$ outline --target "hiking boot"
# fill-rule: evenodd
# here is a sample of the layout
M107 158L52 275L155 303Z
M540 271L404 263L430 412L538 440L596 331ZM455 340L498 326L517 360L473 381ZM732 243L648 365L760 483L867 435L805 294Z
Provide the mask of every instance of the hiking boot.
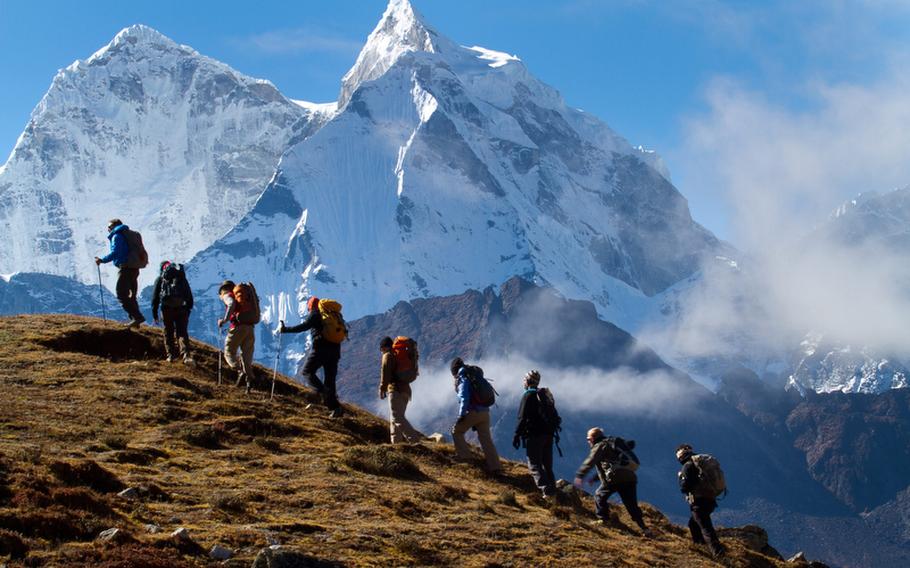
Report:
M165 359L166 362L171 363L175 361L177 359L172 355L168 354Z
M648 528L646 528L641 530L641 536L644 538L649 539L653 539L655 536L653 532Z
M609 522L599 518L589 522L590 525L597 527L605 527L609 525Z
M188 366L195 367L196 364L194 359L189 355L185 355L183 359L183 363Z
M344 412L342 408L338 407L338 408L334 409L329 413L329 417L332 418L339 418L343 416Z
M140 314L139 318L133 318L128 322L127 327L130 329L138 329L142 323L146 321L145 317Z

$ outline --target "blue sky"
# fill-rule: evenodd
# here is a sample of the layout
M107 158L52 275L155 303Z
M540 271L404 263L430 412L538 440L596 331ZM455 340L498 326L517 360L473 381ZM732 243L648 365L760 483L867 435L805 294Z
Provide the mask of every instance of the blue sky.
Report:
M677 186L689 200L694 217L719 235L743 246L754 245L763 227L753 227L756 195L773 200L768 216L787 215L794 224L815 222L841 201L860 191L910 185L909 139L899 131L910 130L905 72L910 46L910 2L902 0L813 1L627 0L499 0L413 0L415 6L438 31L462 44L479 45L518 55L534 74L561 91L568 103L597 115L634 144L654 149L665 157ZM122 27L141 22L247 74L271 80L289 97L321 102L336 99L340 80L385 8L385 0L338 2L137 1L27 2L0 0L0 151L4 160L57 70L105 45Z

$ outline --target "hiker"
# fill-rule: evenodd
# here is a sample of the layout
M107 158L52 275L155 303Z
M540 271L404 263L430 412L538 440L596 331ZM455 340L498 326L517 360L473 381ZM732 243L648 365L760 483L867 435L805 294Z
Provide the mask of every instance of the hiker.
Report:
M545 499L555 496L556 492L555 478L553 470L553 449L554 439L558 442L558 436L561 420L556 410L554 398L548 389L539 387L541 377L539 371L531 370L524 377L523 383L525 390L518 410L518 421L513 439L513 447L517 450L523 445L526 449L529 470L537 486L542 492Z
M307 301L308 314L303 323L287 328L282 320L279 329L279 333L296 333L311 331L312 345L301 372L303 376L321 397L324 405L330 412L329 416L333 418L341 417L344 412L336 394L336 381L338 366L341 354L341 343L347 336L347 330L341 312L341 304L333 300L321 299L314 296ZM323 381L319 379L316 373L321 367L323 371Z
M634 442L615 437L606 437L602 429L595 426L587 432L587 441L591 449L588 456L576 473L574 485L581 489L585 476L595 467L601 484L595 492L595 514L599 524L610 524L608 500L614 493L618 493L631 518L639 526L644 537L651 537L652 533L644 524L642 512L638 504L637 495L637 477L635 470L638 466L638 459L633 452Z
M693 542L697 544L706 544L714 557L721 557L726 553L725 549L719 541L710 516L717 507L716 497L725 490L725 482L717 460L707 454L696 454L690 444L681 444L676 451L676 456L683 469L677 474L681 492L685 494L691 513L688 525Z
M190 365L195 364L191 354L191 347L188 332L188 324L191 311L193 307L193 295L185 274L183 265L173 263L169 261L163 261L160 265L159 275L154 284L152 300L152 313L155 324L159 324L159 305L161 309L161 313L164 325L166 361L171 362L175 361L178 355L177 346L179 340L179 354L185 364Z
M479 367L466 365L462 359L457 357L450 363L450 370L454 379L455 389L460 402L459 415L452 429L452 434L456 452L459 458L466 460L471 458L470 448L465 439L465 433L470 429L475 430L486 460L486 471L491 474L497 475L502 473L502 466L491 435L489 406L493 404L492 400L486 401L480 399L482 393L478 392L482 385L492 389L483 377L483 371Z
M239 369L235 386L240 386L241 382L245 382L245 389L246 395L250 393L253 370L253 357L255 346L255 335L254 326L259 320L259 309L255 291L249 283L236 284L232 281L226 280L220 285L218 295L227 307L223 318L218 320L219 329L226 323L230 323L229 330L225 339L224 350L225 361L230 368L235 370ZM236 356L239 349L240 357Z
M398 337L395 341L390 337L383 337L380 342L381 362L379 392L379 399L388 398L390 411L390 440L392 444L406 442L415 443L424 439L423 435L412 426L405 416L407 406L412 396L411 383L418 375L417 362L418 356L416 342L406 337Z
M116 295L124 310L130 318L127 327L134 329L139 327L146 319L141 312L138 303L138 283L139 271L147 265L148 257L141 240L139 233L130 230L120 219L114 218L109 221L108 228L108 238L110 245L110 252L102 258L94 257L96 265L111 262L119 269L116 287Z

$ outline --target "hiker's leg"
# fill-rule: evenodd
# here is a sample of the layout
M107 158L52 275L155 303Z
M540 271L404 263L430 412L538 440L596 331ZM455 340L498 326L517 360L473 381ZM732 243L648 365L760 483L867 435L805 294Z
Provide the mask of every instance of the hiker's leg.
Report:
M134 320L137 319L138 306L134 310L135 299L131 297L133 284L138 276L138 270L126 268L120 268L116 285L116 295L122 307L129 317Z
M713 553L717 554L723 550L718 538L710 516L716 507L716 503L712 500L703 500L699 499L692 505L692 517L700 530L703 537L703 542L706 542Z
M469 411L464 417L457 421L452 430L453 441L457 455L461 458L466 459L471 458L471 454L469 445L465 439L465 433L476 424L479 412L473 411Z
M138 287L139 269L131 269L132 273L130 284L129 295L131 303L131 307L137 319L141 321L145 320L138 303Z
M408 394L402 392L395 391L388 393L390 406L390 429L391 441L393 444L397 443L418 441L423 437L410 423L406 417L406 411L409 400Z
M337 398L336 385L336 379L337 375L339 358L330 353L325 359L323 364L324 386L324 395L326 407L330 410L335 410L339 408L340 404Z
M696 519L696 510L690 506L691 514L688 523L688 528L689 528L693 543L698 544L705 544L705 540L699 523Z
M320 396L323 396L324 386L316 374L317 370L323 366L321 352L318 352L314 345L311 349L304 363L301 373L302 376Z
M191 353L191 346L188 333L188 327L190 311L184 308L175 309L174 319L176 335L180 345L180 353L182 357L189 357Z
M241 337L239 336L238 327L235 327L228 330L225 340L224 355L226 364L232 369L236 369L240 364L239 358L237 356L237 352L240 347L241 341Z
M526 445L528 468L536 485L544 495L548 494L547 489L549 482L543 459L545 440L545 436L534 435L526 437Z
M255 334L253 325L238 325L237 327L242 329L240 345L241 359L241 367L247 390L251 387L254 369L253 366L253 361L255 345Z
M175 338L176 332L176 326L175 311L169 308L162 308L161 313L164 329L165 347L166 355L169 357L176 357L176 342Z
M603 484L601 484L596 491L594 496L595 506L595 514L597 518L605 522L610 522L610 514L608 501L614 492L613 490L609 489Z
M554 495L556 492L555 477L553 469L553 435L545 435L542 448L541 463L545 477L545 484L543 488L544 495Z
M618 492L623 503L632 520L643 530L646 528L643 519L643 515L637 500L637 481L625 483L618 487Z
M499 456L492 438L490 426L490 411L486 412L479 412L480 417L475 426L479 441L485 457L486 465L486 469L491 472L503 471Z

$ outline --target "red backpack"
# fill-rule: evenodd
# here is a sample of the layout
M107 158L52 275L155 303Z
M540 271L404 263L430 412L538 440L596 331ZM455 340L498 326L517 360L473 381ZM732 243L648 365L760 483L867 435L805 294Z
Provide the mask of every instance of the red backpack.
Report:
M416 341L403 335L395 338L392 345L391 352L395 360L396 366L396 380L408 383L413 382L419 374L418 367L419 356Z

